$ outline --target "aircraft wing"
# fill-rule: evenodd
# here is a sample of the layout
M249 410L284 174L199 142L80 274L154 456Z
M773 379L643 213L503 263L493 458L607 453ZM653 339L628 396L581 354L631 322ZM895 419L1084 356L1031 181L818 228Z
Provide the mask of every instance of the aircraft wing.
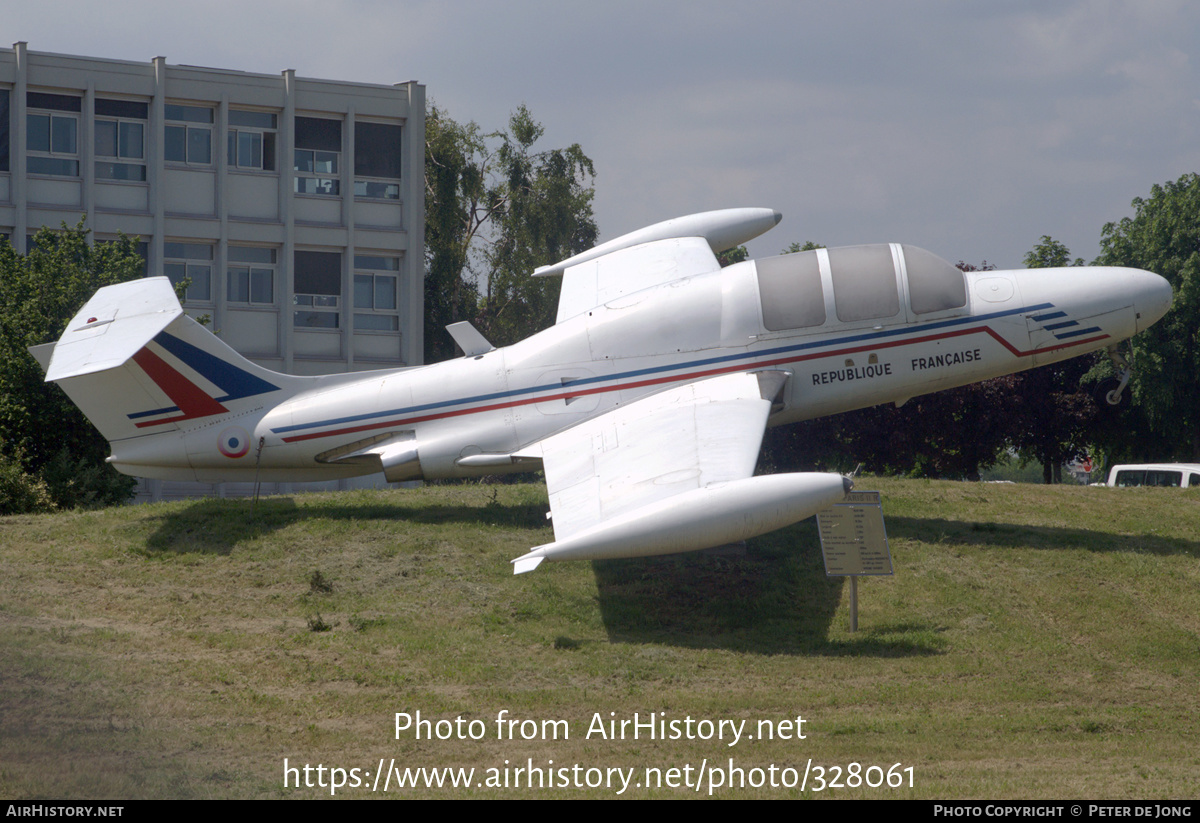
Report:
M678 279L715 270L719 264L707 241L701 237L682 237L654 241L619 250L564 268L556 324L626 294Z
M628 233L551 265L543 266L534 272L535 278L563 274L556 324L622 295L678 279L715 270L719 267L714 253L735 247L774 227L782 217L777 211L761 208L734 208L700 213L672 219Z
M666 390L594 418L542 441L542 453L556 539L562 540L585 529L652 502L718 482L751 477L755 467L772 399L784 381L773 378L772 395L765 400L757 374L741 373L708 379Z

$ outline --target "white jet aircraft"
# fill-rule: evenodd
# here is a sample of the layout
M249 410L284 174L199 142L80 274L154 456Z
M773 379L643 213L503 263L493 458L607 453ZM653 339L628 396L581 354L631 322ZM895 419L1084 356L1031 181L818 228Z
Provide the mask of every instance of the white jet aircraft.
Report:
M556 325L510 347L495 349L467 322L447 327L466 356L424 367L312 377L277 374L247 361L184 314L165 276L102 288L72 320L60 340L34 352L56 381L112 444L109 461L124 474L192 481L319 480L382 472L390 482L545 469L555 540L513 560L516 573L531 571L544 560L626 557L681 552L736 542L791 524L842 498L852 483L838 474L806 473L752 476L765 427L911 398L1106 348L1119 361L1115 345L1160 319L1172 303L1171 287L1157 274L1123 267L964 272L925 250L896 243L824 249L747 261L721 270L714 255L771 229L781 217L770 209L732 209L687 216L635 231L533 274L563 276Z

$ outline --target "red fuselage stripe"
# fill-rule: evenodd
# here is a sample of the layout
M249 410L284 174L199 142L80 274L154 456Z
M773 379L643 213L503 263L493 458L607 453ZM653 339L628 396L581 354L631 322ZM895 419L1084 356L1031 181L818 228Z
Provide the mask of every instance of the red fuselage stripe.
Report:
M525 398L487 405L411 417L407 417L320 432L283 437L283 442L290 443L412 424L564 399L698 379L717 375L857 353L897 347L959 337L984 332L994 338L1016 357L1026 357L1083 345L1107 338L1106 334L1032 351L1021 351L1012 345L989 326L962 329L914 338L876 343L830 351L788 356L776 359L734 365L600 387Z

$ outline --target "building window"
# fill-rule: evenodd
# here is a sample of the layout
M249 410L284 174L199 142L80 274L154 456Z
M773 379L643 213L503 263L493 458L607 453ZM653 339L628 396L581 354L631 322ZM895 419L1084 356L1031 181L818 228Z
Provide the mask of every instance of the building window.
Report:
M197 302L210 303L212 299L212 271L213 249L211 245L190 243L164 242L163 247L164 264L163 272L175 286L186 279L188 283L185 298L186 302Z
M214 111L209 107L172 104L165 104L164 111L166 122L164 132L164 154L166 162L209 166L212 162L212 125L214 121Z
M134 181L146 181L144 138L149 105L143 102L101 99L95 101L94 149L97 159L95 163L95 174L98 179Z
M262 305L274 304L274 289L276 250L269 248L230 246L228 250L227 285L227 300L231 303Z
M398 200L400 196L400 187L398 183L389 183L385 181L378 181L366 180L355 178L355 197L365 198L386 199Z
M356 331L399 331L398 294L399 258L393 257L355 255L354 294L354 326Z
M401 127L397 125L355 121L355 197L399 199L400 189L398 181L401 176Z
M27 91L27 114L26 118L27 144L27 173L75 177L79 177L78 142L79 114L81 110L81 98L71 96Z
M9 107L9 91L5 89L0 89L0 172L10 172Z
M227 162L230 168L249 170L274 171L276 167L276 141L277 115L273 113L230 109L229 114L229 129L227 135Z
M339 302L342 282L340 253L305 251L295 251L294 256L294 306L301 307L294 311L294 326L300 328L320 328L335 329L340 327L339 316Z
M339 171L341 147L341 121L297 116L295 120L295 192L305 194L340 195Z

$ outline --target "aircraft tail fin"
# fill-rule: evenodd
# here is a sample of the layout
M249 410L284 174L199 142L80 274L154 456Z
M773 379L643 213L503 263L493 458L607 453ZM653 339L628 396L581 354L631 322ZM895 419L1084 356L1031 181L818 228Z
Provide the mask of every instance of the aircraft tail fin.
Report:
M279 374L253 364L183 313L167 277L138 280L103 288L77 314L47 356L46 347L36 347L31 351L47 370L46 381L57 383L110 442L175 429L186 421L237 413L283 399L293 393L303 379Z

